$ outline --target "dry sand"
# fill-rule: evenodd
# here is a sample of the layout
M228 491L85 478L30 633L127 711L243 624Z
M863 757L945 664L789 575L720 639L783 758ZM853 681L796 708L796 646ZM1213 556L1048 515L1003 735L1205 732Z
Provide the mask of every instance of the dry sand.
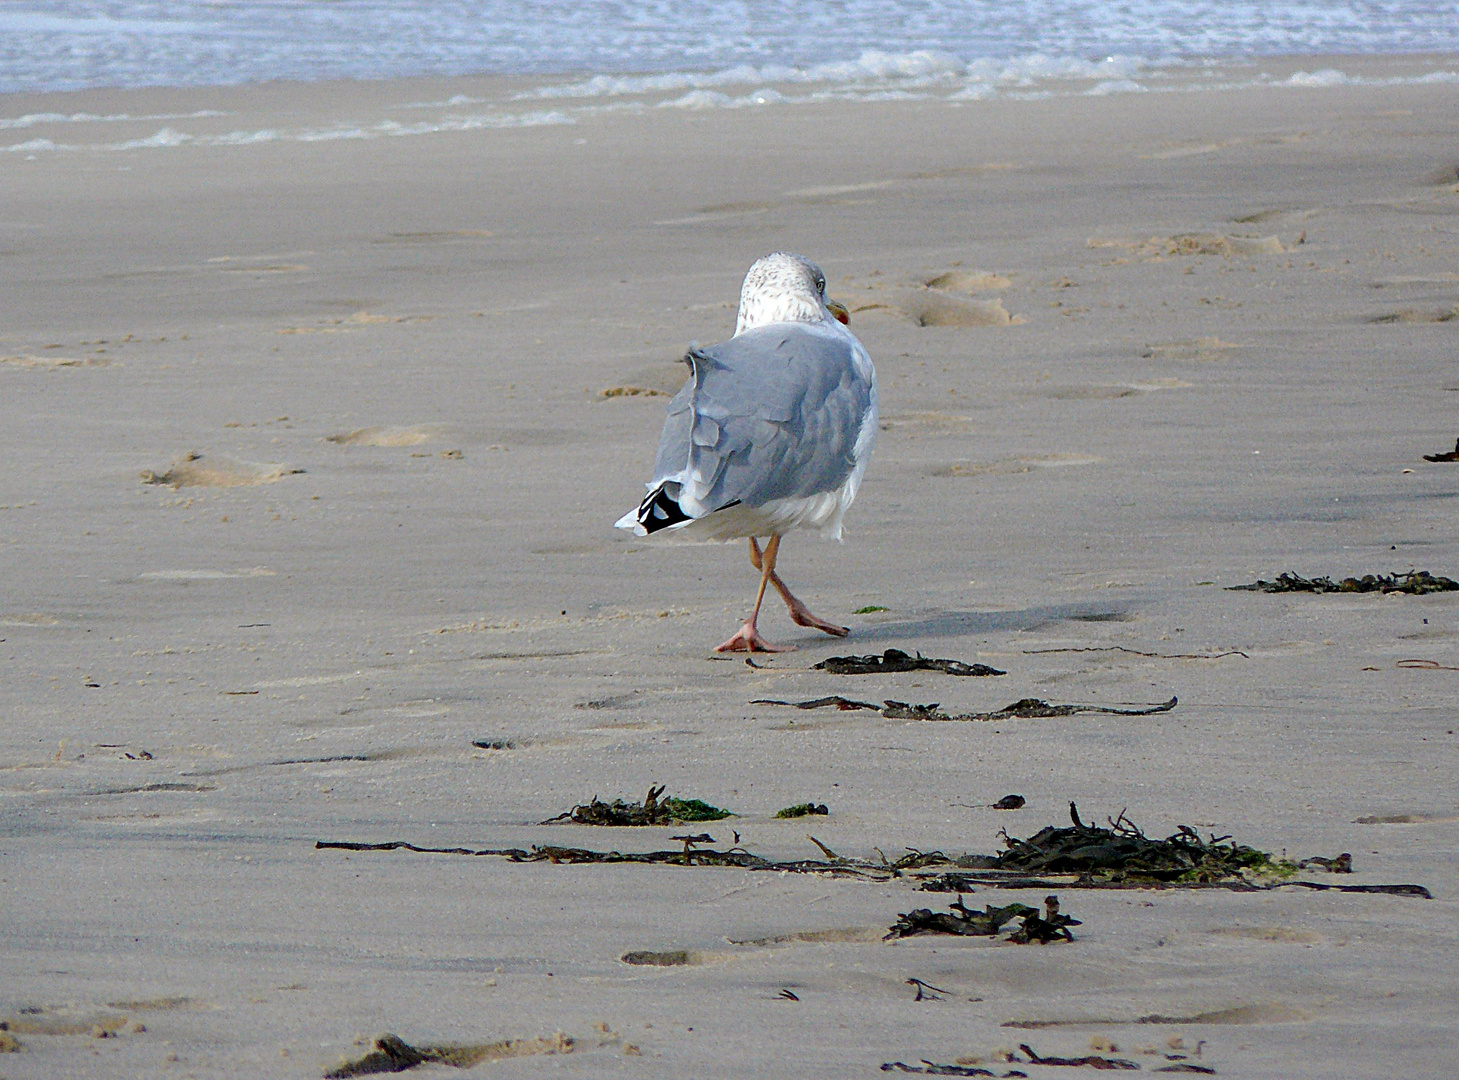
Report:
M950 1061L1028 1042L1041 1053L1081 1054L1102 1038L1151 1071L1174 1036L1227 1077L1444 1077L1458 1039L1458 597L1278 596L1222 590L1257 577L1424 569L1459 577L1458 467L1421 460L1453 443L1459 399L1459 85L1436 83L986 101L843 103L717 111L611 110L559 125L397 138L0 154L0 1011L21 1051L0 1057L0 1076L315 1077L387 1030L418 1046L571 1035L574 1052L476 1064L497 1077L873 1077L883 1062ZM742 547L647 545L609 527L641 495L663 410L685 344L727 336L743 269L775 248L816 257L879 366L884 431L842 546L791 536L780 569L815 610L855 627L843 644L795 628L773 607L764 632L803 649L754 669L709 651L745 613L755 580ZM876 940L900 911L948 900L907 886L716 869L575 867L413 854L315 851L316 839L653 849L677 832L534 825L593 795L638 797L653 782L741 814L706 831L779 858L816 856L807 832L846 854L997 850L999 834L1121 811L1160 836L1182 822L1290 855L1353 853L1357 881L1427 884L1435 899L1331 893L1063 892L1078 940L1042 949L954 939ZM516 84L468 80L0 97L0 114L226 112L219 133L378 119L400 102L503 95ZM1172 713L938 725L750 706L750 699L838 694L988 710L1025 696L1106 703L1181 698ZM894 647L998 665L1004 678L834 677L807 668L826 655ZM62 143L147 138L154 122L32 131ZM693 963L661 969L622 963L628 950L683 950ZM1454 65L1418 60L1336 64L1370 76ZM809 798L832 809L812 825L771 816ZM1168 655L1242 651L1215 661L1067 650L1118 647ZM1153 1012L1207 1021L1159 1029L1120 1023ZM1013 791L1029 803L1012 814L977 808ZM1027 1032L1006 1020L1102 1020ZM914 1002L913 976L949 992ZM978 905L1040 895L980 892Z

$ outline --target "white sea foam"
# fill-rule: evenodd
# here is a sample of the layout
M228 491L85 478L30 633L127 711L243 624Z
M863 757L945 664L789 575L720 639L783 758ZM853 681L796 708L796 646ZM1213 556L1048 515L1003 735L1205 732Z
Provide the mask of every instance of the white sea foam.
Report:
M1147 65L1177 59L1246 59L1266 56L1459 52L1459 19L1450 0L953 0L840 0L791 6L778 0L661 0L648 6L637 0L347 0L172 0L144 3L116 0L7 0L0 4L0 94L117 86L225 84L272 79L369 79L485 73L546 75L581 71L601 78L557 81L564 96L624 96L718 90L801 81L839 83L958 80L999 83L1008 78L1133 78L1130 71L1097 72L1094 56L1132 57Z
M966 63L952 54L923 50L900 54L867 49L854 61L832 62L800 67L780 65L739 65L706 72L673 72L633 76L599 75L577 82L544 86L517 94L518 99L594 98L640 96L687 90L713 90L727 87L771 84L792 85L819 84L866 88L912 89L965 84L1030 85L1040 80L1130 78L1153 66L1134 57L1109 57L1100 61L1035 54L1005 59L981 59Z
M51 140L43 138L38 138L23 142L0 147L0 152L34 153L48 151L76 149L74 147L55 143Z
M1402 76L1354 76L1333 67L1276 77L1261 72L1238 80L1222 79L1221 67L1183 63L1158 65L1131 58L1112 57L1097 61L1034 55L1003 61L982 60L964 64L943 54L921 51L903 55L867 52L852 63L792 68L738 66L705 73L679 72L633 77L602 76L514 95L514 99L552 99L557 108L512 113L507 99L497 103L501 111L460 112L462 105L490 105L490 100L459 95L438 102L406 102L389 108L402 116L295 129L268 127L221 132L184 121L205 121L228 115L213 110L151 115L32 113L0 120L0 131L59 125L176 120L149 135L118 141L64 142L42 137L0 147L0 152L33 155L62 151L125 151L198 147L243 147L277 142L324 143L575 124L596 114L657 109L705 110L814 105L825 103L939 99L958 106L999 98L1025 100L1074 95L1099 97L1152 91L1181 92L1253 87L1310 91L1349 86L1375 86L1459 82L1459 70L1438 70ZM439 110L441 115L419 119L424 110Z
M371 140L380 138L574 124L576 119L557 111L520 114L490 114L450 117L406 125L389 119L365 125L344 124L329 128L300 129L291 131L268 128L251 131L237 130L220 134L189 134L167 126L146 137L116 142L85 145L61 144L42 138L0 147L0 152L21 152L26 153L92 150L121 151L191 147L236 147L276 142L314 143L347 140Z
M1104 96L1115 94L1137 92L1146 92L1150 88L1145 85L1129 79L1117 79L1115 80L1103 80L1082 92L1087 96Z
M193 112L170 114L155 114L135 116L128 114L112 114L104 115L81 113L64 114L60 113L33 113L11 118L0 118L0 130L22 129L36 126L69 123L103 123L142 122L220 117L227 114L214 110L198 110Z

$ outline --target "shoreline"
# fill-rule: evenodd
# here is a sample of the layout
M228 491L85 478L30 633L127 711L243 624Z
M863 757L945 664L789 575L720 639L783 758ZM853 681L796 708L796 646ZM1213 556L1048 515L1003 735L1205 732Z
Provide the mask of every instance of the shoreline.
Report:
M1216 92L1277 86L1301 90L1327 89L1339 85L1382 85L1386 81L1459 79L1459 53L1285 55L1244 60L1198 62L1130 76L1122 71L1107 79L1096 71L1075 76L967 77L916 77L903 79L789 82L737 76L738 69L633 74L483 75L313 81L276 80L228 85L137 87L0 94L0 153L27 153L23 132L36 138L75 133L78 116L89 125L124 117L187 121L282 109L295 113L301 103L322 118L348 107L385 110L391 117L362 123L360 138L402 135L433 106L439 114L436 130L417 122L422 134L542 122L541 117L556 114L564 123L607 112L664 108L687 111L823 104L845 101L921 100L972 107L987 101L1152 93ZM197 132L179 131L184 140L234 138L232 145L268 140L257 131L229 130L226 125L205 124ZM304 142L348 137L325 127L280 136ZM61 144L60 149L80 149L92 144ZM144 149L118 142L105 148Z

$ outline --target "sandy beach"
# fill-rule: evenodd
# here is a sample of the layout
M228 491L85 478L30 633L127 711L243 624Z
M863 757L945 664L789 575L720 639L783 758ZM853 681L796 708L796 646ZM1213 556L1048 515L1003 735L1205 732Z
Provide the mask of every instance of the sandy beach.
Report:
M465 1071L424 1063L421 1075L871 1078L887 1063L970 1062L996 1075L1079 1076L1018 1051L1209 1068L1226 1077L1444 1077L1459 1039L1459 705L1459 596L1226 592L1261 578L1426 571L1459 578L1459 464L1425 462L1459 438L1459 82L1415 79L1459 60L1317 58L1268 63L1278 76L1336 68L1354 79L1069 96L1024 100L834 102L712 109L584 109L527 95L540 81L470 78L0 96L0 117L93 115L4 131L0 172L0 1015L18 1052L0 1055L0 1077L320 1077L388 1031L416 1046L510 1041ZM878 367L883 430L842 544L789 535L779 571L817 613L853 626L845 642L797 628L771 603L761 631L800 650L755 661L712 652L747 613L757 579L742 545L661 545L613 530L640 497L686 345L728 337L745 268L775 249L817 259ZM1292 859L1352 853L1352 875L1303 869L1304 882L1425 885L1433 897L1309 890L1058 890L1076 940L1038 947L943 935L881 940L900 914L953 901L910 880L666 865L572 865L456 855L316 849L317 840L479 849L547 845L627 852L677 848L686 829L778 861L843 856L984 852L1069 820L1069 802L1097 823L1122 813L1157 838L1185 825ZM1170 712L941 723L750 703L830 696L988 712L1024 698L1111 706L1179 700ZM538 824L594 797L639 799L652 784L739 815L677 829ZM892 648L996 666L1004 676L830 675L815 662ZM1047 890L982 889L967 904L1041 903ZM776 811L810 800L830 815L782 821ZM457 97L498 119L455 123ZM634 950L678 955L672 964L625 964Z

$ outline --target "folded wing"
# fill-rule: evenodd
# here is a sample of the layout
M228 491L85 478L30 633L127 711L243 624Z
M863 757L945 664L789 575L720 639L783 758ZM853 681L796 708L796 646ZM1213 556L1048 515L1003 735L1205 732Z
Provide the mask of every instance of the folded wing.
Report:
M656 530L643 516L657 514L658 528L682 524L739 503L757 507L773 500L810 496L839 489L856 469L855 450L864 422L873 405L870 364L852 337L820 325L788 323L753 329L714 347L691 349L684 359L692 368L690 380L672 401L662 435L649 494L639 512L639 522L652 531Z

